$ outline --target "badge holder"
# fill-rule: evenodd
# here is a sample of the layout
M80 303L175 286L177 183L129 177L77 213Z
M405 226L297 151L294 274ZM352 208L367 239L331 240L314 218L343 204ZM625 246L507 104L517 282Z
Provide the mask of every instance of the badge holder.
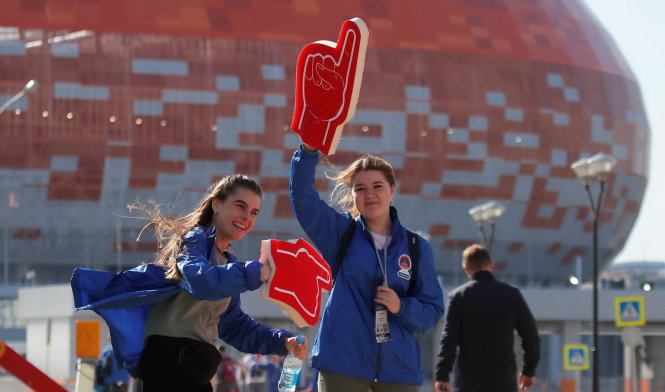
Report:
M381 343L386 342L391 340L391 335L389 330L388 317L388 311L384 304L376 304L375 311L375 329L376 339L377 343Z
M388 310L386 306L379 303L375 303L375 334L377 343L383 343L391 340L391 335L389 330L388 315ZM381 259L377 249L375 248L378 263L384 278L383 283L384 286L388 286L386 271L387 267L381 265ZM389 236L384 245L384 262L387 262L387 250L390 240Z

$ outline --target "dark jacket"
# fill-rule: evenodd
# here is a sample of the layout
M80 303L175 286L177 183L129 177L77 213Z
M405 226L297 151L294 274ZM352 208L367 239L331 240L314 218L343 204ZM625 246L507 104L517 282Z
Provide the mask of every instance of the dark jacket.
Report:
M447 310L436 377L437 381L449 381L449 374L454 366L459 346L459 356L455 370L454 390L465 392L513 392L517 390L517 372L514 351L514 329L521 336L524 355L523 375L534 376L540 354L538 330L534 319L519 289L497 281L489 271L479 271L473 275L472 280L456 289L452 294Z

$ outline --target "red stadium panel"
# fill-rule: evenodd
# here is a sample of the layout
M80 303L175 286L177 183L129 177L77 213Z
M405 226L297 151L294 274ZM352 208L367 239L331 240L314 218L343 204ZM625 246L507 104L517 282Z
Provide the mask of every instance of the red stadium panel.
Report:
M430 236L440 273L457 271L461 247L478 239L477 228L465 211L492 198L504 203L508 210L498 223L493 257L502 263L502 277L520 283L531 261L533 282L563 282L571 272L568 263L576 257L590 258L589 214L583 190L568 165L580 157L602 152L614 155L619 163L610 180L601 224L600 245L605 264L621 250L637 216L647 180L649 129L636 80L609 36L579 0L537 2L520 0L376 1L163 0L158 8L149 0L68 2L7 0L0 17L0 103L21 90L28 80L37 79L39 86L0 115L0 222L6 224L13 239L7 250L16 281L19 263L56 266L136 264L150 259L154 243L147 233L132 247L143 221L127 219L125 205L136 200L175 204L174 213L190 210L210 182L234 171L252 175L265 185L264 203L255 231L235 247L241 257L256 258L261 238L295 238L303 236L288 203L288 161L299 140L289 129L294 107L295 64L302 46L317 39L336 40L341 22L358 16L367 22L370 35L362 86L355 117L349 122L331 163L344 166L363 153L381 154L395 166L398 178L397 206L405 223ZM316 187L325 194L329 188L322 176Z

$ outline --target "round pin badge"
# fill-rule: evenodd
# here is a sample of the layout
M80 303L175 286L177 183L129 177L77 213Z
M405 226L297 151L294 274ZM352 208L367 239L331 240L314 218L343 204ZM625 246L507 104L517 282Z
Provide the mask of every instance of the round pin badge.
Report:
M411 277L410 271L412 267L412 262L409 256L405 254L402 254L398 260L399 268L400 266L400 271L397 272L398 277L402 278L403 279L409 280Z

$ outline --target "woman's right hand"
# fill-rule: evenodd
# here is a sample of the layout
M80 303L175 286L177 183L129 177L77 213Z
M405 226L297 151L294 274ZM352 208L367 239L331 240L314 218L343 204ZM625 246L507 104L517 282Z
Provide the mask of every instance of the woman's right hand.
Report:
M293 352L295 356L302 360L306 359L308 348L308 344L307 337L303 335L304 341L302 344L298 344L295 337L289 337L285 342L285 347L289 352Z
M267 282L270 278L272 270L272 269L269 263L260 263L262 264L260 270L260 280L263 282Z

